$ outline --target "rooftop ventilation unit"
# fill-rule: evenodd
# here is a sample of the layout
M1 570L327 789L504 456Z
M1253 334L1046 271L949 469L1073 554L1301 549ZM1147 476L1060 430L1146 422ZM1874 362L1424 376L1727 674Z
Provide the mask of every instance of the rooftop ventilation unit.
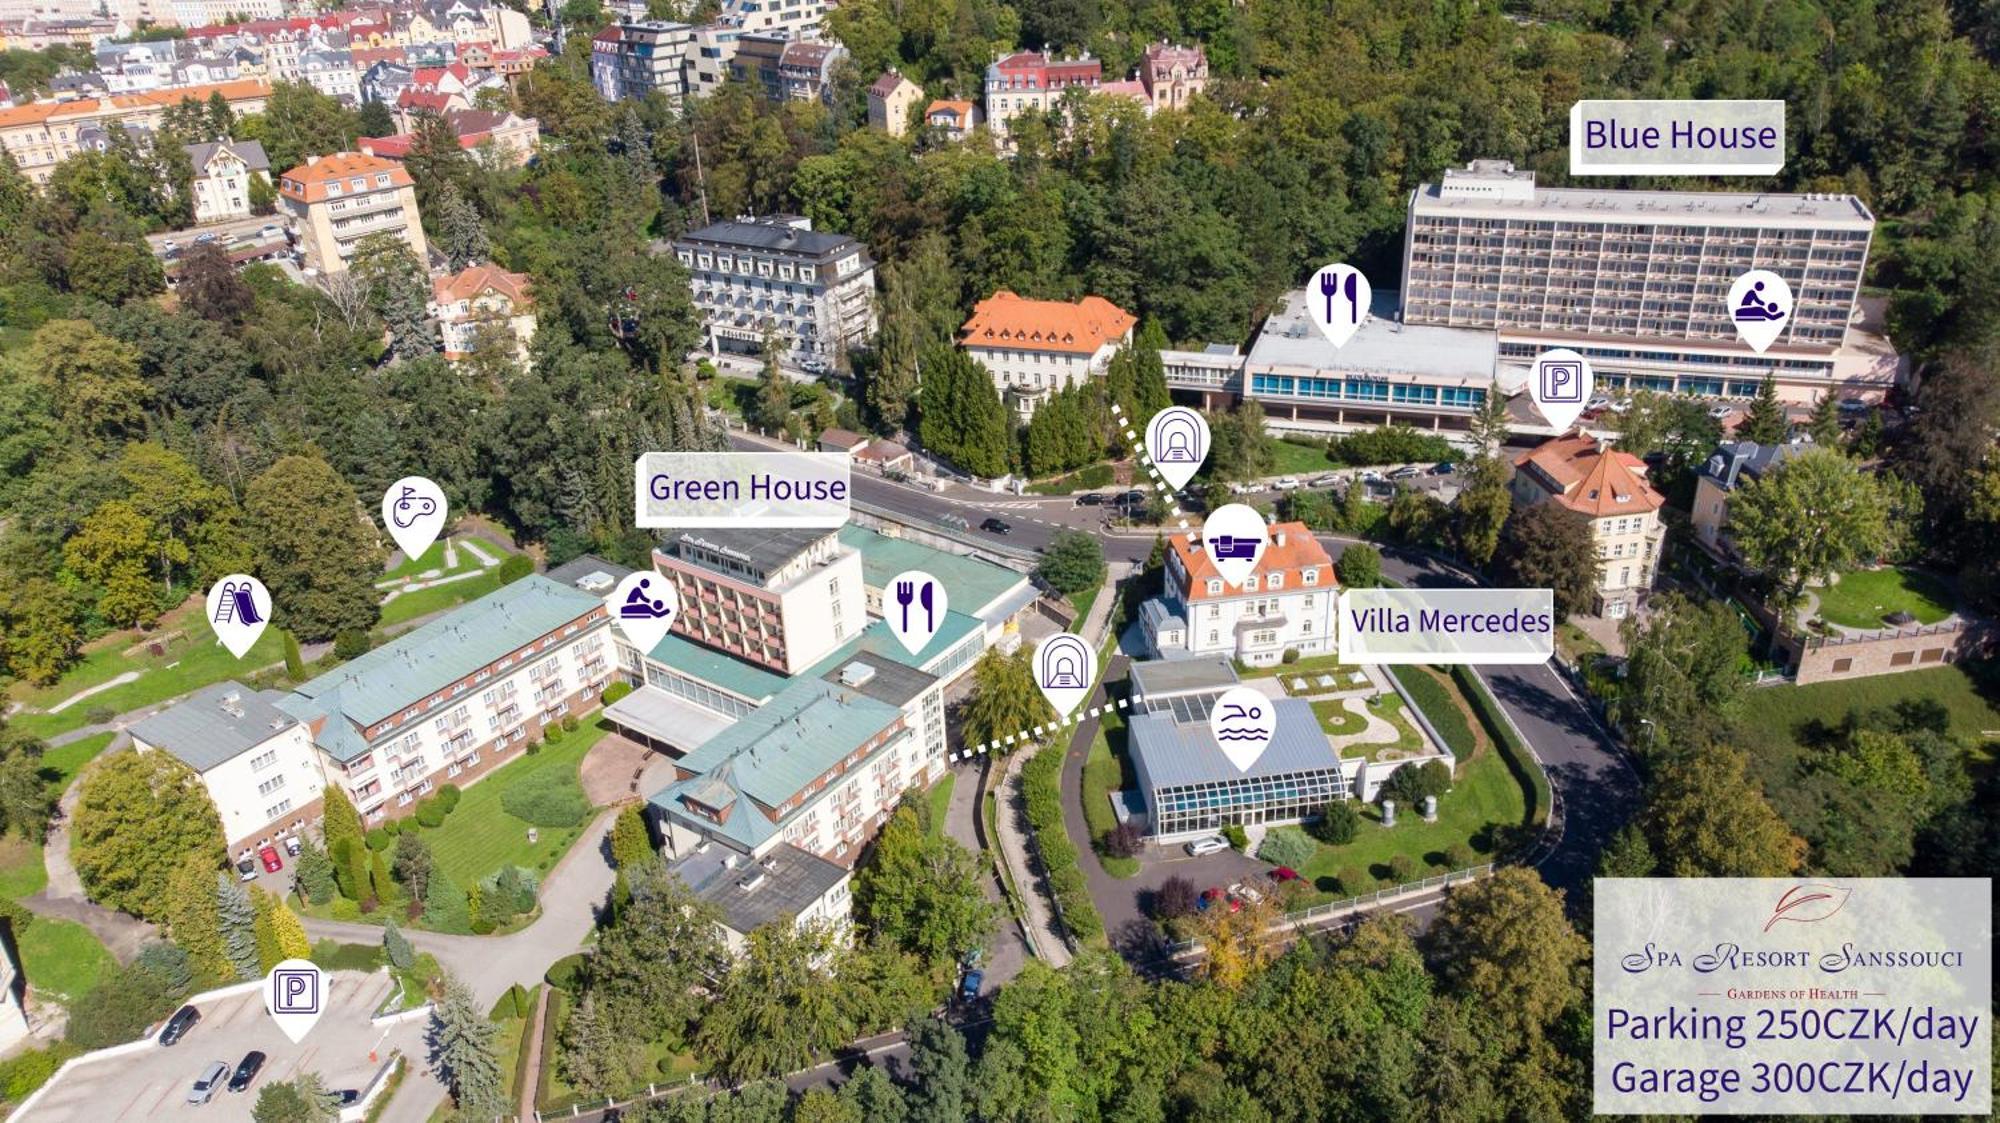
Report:
M873 680L877 673L873 666L857 660L844 665L839 672L838 678L842 685L858 689Z

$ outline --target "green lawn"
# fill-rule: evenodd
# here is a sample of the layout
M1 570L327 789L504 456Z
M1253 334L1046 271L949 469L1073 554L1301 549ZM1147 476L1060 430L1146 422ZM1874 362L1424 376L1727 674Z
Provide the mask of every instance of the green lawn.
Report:
M1383 744L1353 744L1342 747L1341 753L1344 758L1358 757L1373 760L1376 754L1386 749L1415 753L1424 751L1426 746L1423 736L1407 715L1401 697L1392 693L1375 696L1371 705L1373 712L1396 728L1399 735L1395 742ZM1310 703L1324 732L1333 736L1346 736L1361 732L1366 726L1365 720L1347 710L1340 700L1321 700Z
M1802 751L1814 722L1837 726L1851 710L1874 710L1913 700L1935 700L1950 714L1950 733L1981 744L1972 759L1975 765L1993 761L1993 743L2000 738L2000 669L1987 664L1949 666L1803 686L1783 685L1749 689L1741 706L1755 719L1738 723L1741 746L1755 758L1789 760Z
M1952 612L1952 593L1942 580L1924 572L1901 568L1885 567L1879 569L1854 571L1843 574L1836 585L1814 589L1819 598L1819 614L1831 623L1858 629L1886 627L1883 617L1894 612L1908 612L1922 624L1938 623Z
M10 833L0 839L0 896L15 900L38 893L46 886L47 876L41 846Z
M934 837L942 836L945 831L946 821L955 783L956 774L948 770L942 779L928 791L927 796L929 807L930 835Z
M1269 436L1266 443L1271 452L1273 464L1271 474L1280 476L1314 474L1330 471L1335 466L1326 453L1324 443L1314 446L1306 446Z
M658 1041L643 1044L639 1067L643 1072L642 1083L656 1083L663 1088L687 1083L689 1076L701 1072L700 1065L691 1054L670 1050ZM555 1063L557 1050L545 1047L542 1054L542 1068L538 1083L537 1107L550 1118L566 1113L569 1106L580 1103L582 1096L559 1076ZM560 1039L560 1024L553 1019L566 1020L570 1011L571 1001L567 993L552 990L544 1017L549 1023L544 1040L551 1043Z
M17 684L9 696L30 708L8 719L12 729L42 738L89 724L88 712L101 706L120 713L164 701L227 678L248 676L257 668L283 662L281 632L269 627L240 661L223 648L204 621L200 603L192 603L167 614L153 634L181 633L172 638L158 640L162 653L153 655L146 635L127 630L96 640L86 648L83 660L52 686L31 689ZM141 677L85 698L56 713L31 712L58 703L85 688L109 681L129 671Z
M1101 576L1097 583L1082 592L1069 597L1077 610L1077 615L1072 624L1072 630L1080 630L1089 616L1090 611L1095 601L1104 589L1105 583Z
M1310 702L1311 706L1324 732L1331 736L1346 736L1361 732L1368 725L1365 718L1348 710L1341 699L1329 699Z
M498 566L471 577L421 589L398 596L383 606L379 627L384 628L412 620L429 613L453 607L499 589Z
M1323 895L1302 905L1354 895L1352 887L1338 885L1337 872L1350 867L1362 869L1370 878L1387 878L1390 859L1399 854L1410 854L1423 874L1444 872L1446 850L1454 844L1467 843L1484 861L1499 843L1498 830L1521 825L1528 811L1528 794L1497 753L1488 749L1462 765L1454 788L1439 799L1439 821L1427 824L1411 809L1399 808L1396 827L1384 829L1380 824L1380 808L1373 804L1364 806L1360 830L1353 842L1340 846L1323 845L1299 872Z
M16 934L25 975L39 993L73 999L84 995L114 969L115 961L98 939L82 924L38 915L23 931Z
M1088 830L1093 840L1100 840L1116 827L1116 815L1110 803L1110 794L1128 787L1131 783L1126 771L1127 763L1124 753L1125 725L1123 715L1114 709L1104 713L1082 770L1080 798ZM1119 878L1135 876L1141 865L1136 858L1122 858L1104 854L1100 848L1097 855L1105 871ZM1111 743L1115 738L1118 747L1115 752Z
M606 728L593 719L532 755L521 756L465 789L458 805L440 827L422 832L438 864L457 884L468 887L510 864L545 873L582 832L588 821L573 828L540 828L538 842L527 842L528 823L504 811L500 802L509 785L552 769L564 773L572 783L578 783L578 765L590 747L603 737Z
M106 732L88 736L62 745L49 748L43 754L41 771L53 791L59 794L64 790L85 765L102 753L115 737L114 733Z
M1251 666L1236 660L1236 669L1240 677L1249 678L1278 676L1285 679L1288 692L1290 677L1301 676L1313 681L1320 674L1331 674L1338 680L1360 668L1354 664L1341 662L1340 657L1336 654L1303 657L1291 663L1268 666ZM1312 681L1311 690L1316 691L1335 688L1322 688Z

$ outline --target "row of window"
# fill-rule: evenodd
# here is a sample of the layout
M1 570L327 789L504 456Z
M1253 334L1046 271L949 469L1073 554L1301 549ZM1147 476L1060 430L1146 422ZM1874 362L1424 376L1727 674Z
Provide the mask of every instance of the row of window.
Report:
M1390 403L1472 410L1479 407L1485 396L1484 388L1437 386L1386 381L1372 378L1347 378L1266 374L1252 374L1251 394L1374 403Z

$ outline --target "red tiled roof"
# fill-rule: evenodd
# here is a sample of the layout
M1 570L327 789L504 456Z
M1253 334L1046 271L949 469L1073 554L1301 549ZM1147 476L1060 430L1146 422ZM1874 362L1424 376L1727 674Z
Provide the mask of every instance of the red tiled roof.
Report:
M359 152L342 152L318 158L285 172L280 181L280 193L288 198L309 203L321 202L330 196L326 188L330 182L351 177L366 177L365 191L384 190L376 184L375 177L379 172L389 174L389 188L411 187L413 181L401 163ZM342 194L355 194L345 190Z
M1645 480L1646 466L1641 459L1625 452L1601 448L1597 439L1578 433L1552 439L1516 458L1517 469L1532 469L1531 479L1561 505L1593 518L1653 511L1664 505L1664 497Z
M529 303L529 278L526 274L514 273L489 265L473 265L456 274L436 278L433 282L433 301L441 305L474 298L489 289L507 297L517 305Z
M1330 557L1303 522L1277 523L1269 527L1267 544L1252 575L1258 579L1258 595L1268 592L1268 578L1274 574L1282 574L1283 582L1277 593L1282 594L1300 590L1336 590L1338 585ZM1183 599L1189 603L1244 595L1248 590L1224 584L1221 594L1208 593L1208 582L1221 577L1207 551L1196 546L1197 535L1188 534L1169 537L1169 543L1189 579L1189 587L1182 591ZM1307 570L1315 570L1314 584L1306 586L1304 576Z
M1108 342L1122 338L1135 324L1137 319L1102 297L1087 296L1077 303L1029 300L1005 289L976 304L973 314L962 329L961 341L964 346L1046 351L1091 355Z

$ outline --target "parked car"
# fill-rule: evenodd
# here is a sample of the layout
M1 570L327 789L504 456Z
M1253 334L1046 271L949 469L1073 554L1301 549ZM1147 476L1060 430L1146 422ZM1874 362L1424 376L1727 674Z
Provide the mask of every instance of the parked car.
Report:
M236 868L239 874L239 880L246 882L256 879L258 873L257 864L254 858L246 856L236 861Z
M1300 481L1295 477L1286 477L1276 480L1272 486L1277 490L1282 491L1297 490L1301 485Z
M197 235L194 239L194 243L198 245L211 243L217 240L217 235L212 232L205 232Z
M1011 525L995 517L987 517L979 526L984 531L999 535L1005 535L1010 534L1012 529Z
M201 1018L200 1011L191 1005L184 1005L167 1022L159 1036L159 1042L164 1046L172 1046L184 1037L187 1033Z
M1073 506L1081 507L1100 506L1104 504L1106 497L1100 492L1086 492L1076 496Z
M241 1093L247 1090L260 1072L266 1061L266 1053L254 1050L249 1052L242 1058L231 1077L227 1086L230 1093Z
M1725 419L1734 412L1736 407L1725 403L1713 406L1708 411L1708 416L1717 420Z
M329 1093L335 1100L336 1106L345 1107L355 1104L361 1099L361 1091L353 1089L341 1089Z
M264 871L268 873L276 873L283 869L284 864L276 847L267 845L258 852Z
M259 233L260 237L267 239L277 237L283 235L283 228L276 224L266 224L260 228Z
M163 252L170 255L179 249L179 244L176 240L168 239L161 243L161 248Z
M1269 876L1275 881L1281 884L1290 881L1297 880L1301 877L1298 872L1289 866L1280 866L1269 871Z
M187 1103L195 1105L207 1104L230 1073L229 1066L220 1061L211 1061L201 1072L195 1080L186 1098Z
M1253 904L1260 902L1263 898L1263 894L1255 888L1241 883L1231 884L1228 890L1230 897L1248 901Z
M1397 481L1415 478L1421 475L1423 470L1415 466L1406 466L1389 473L1388 479Z
M1873 407L1867 402L1861 399L1847 398L1840 401L1837 407L1838 413L1856 415L1868 413Z
M1145 492L1134 488L1121 494L1116 501L1119 505L1128 507L1137 506L1142 506L1146 500Z
M1380 482L1385 479L1384 475L1379 471L1375 469L1365 469L1359 474L1359 479L1365 483L1370 482Z
M298 835L287 836L283 843L287 853L294 858L298 857L302 851L302 841Z
M1335 473L1328 473L1315 477L1308 481L1308 486L1316 488L1334 487L1340 483L1340 476Z
M977 999L983 984L983 972L979 970L972 970L965 973L960 986L960 995L962 999L969 1002Z
M1189 842L1183 847L1190 856L1199 857L1229 849L1229 843L1220 836L1211 836Z
M1233 913L1241 910L1243 902L1218 885L1205 890L1198 900L1198 908L1202 910L1226 904L1229 911Z
M1455 469L1455 464L1447 461L1438 463L1431 468L1430 474L1437 476L1442 476L1451 474Z

